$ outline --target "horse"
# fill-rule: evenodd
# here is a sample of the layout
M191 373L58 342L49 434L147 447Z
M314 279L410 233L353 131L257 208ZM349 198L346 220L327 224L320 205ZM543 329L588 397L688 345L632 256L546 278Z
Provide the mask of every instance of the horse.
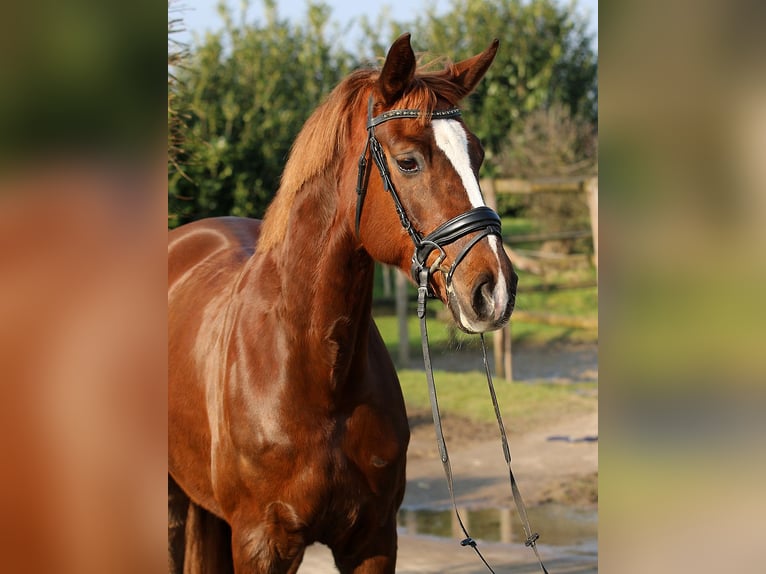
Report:
M403 498L409 430L404 400L394 366L371 315L375 261L421 275L431 295L446 304L461 330L484 333L507 324L515 301L516 275L498 237L499 217L484 204L477 178L484 153L478 138L465 126L456 105L475 89L496 56L497 39L478 55L435 71L419 68L407 33L393 42L381 68L359 69L348 75L310 116L292 146L277 193L261 221L231 217L211 218L187 224L169 232L168 263L168 436L170 569L177 572L296 573L307 546L319 542L329 547L340 573L362 574L394 573L397 553L396 515ZM369 159L374 159L382 177L372 174Z

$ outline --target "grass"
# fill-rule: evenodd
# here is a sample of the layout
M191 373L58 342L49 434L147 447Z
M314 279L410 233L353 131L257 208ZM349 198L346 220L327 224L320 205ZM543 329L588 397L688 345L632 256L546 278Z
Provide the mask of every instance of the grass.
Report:
M528 218L518 217L502 216L501 220L503 235L506 237L511 237L515 235L526 235L540 231L540 224L538 221Z
M512 321L511 329L512 337L512 343L518 346L522 345L535 346L546 346L558 343L582 344L593 343L597 343L598 339L598 335L597 331L590 329L584 329L568 327L546 325L516 321Z
M598 318L598 287L592 287L544 292L531 292L523 290L544 284L572 282L596 282L596 270L591 268L561 272L546 279L524 272L519 272L519 293L517 293L516 309L526 311L580 317ZM546 325L516 320L512 317L511 322L512 339L515 343L541 345L549 344L553 342L594 343L598 340L598 330Z
M596 315L598 307L598 296L597 287L592 287L541 292L525 291L543 285L572 283L577 282L596 283L596 270L591 267L583 269L577 269L562 271L545 278L522 271L518 271L520 291L517 295L517 308L528 310L548 311L570 315Z
M525 383L510 383L496 380L495 387L506 430L513 431L529 430L543 422L568 414L583 414L594 411L597 407L597 383L558 384L545 382ZM443 413L453 413L479 422L494 423L495 417L484 372L457 372L435 371L434 377L440 408ZM400 370L399 377L408 408L430 409L427 381L423 371Z

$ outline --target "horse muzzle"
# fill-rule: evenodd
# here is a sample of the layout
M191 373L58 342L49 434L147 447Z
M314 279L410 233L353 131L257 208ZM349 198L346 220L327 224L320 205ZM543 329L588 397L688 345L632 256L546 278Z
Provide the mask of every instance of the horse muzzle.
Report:
M498 265L486 267L476 274L467 266L450 282L446 284L447 303L458 326L467 333L483 333L501 328L507 324L515 305L516 288L518 279L509 262L504 266L498 259Z

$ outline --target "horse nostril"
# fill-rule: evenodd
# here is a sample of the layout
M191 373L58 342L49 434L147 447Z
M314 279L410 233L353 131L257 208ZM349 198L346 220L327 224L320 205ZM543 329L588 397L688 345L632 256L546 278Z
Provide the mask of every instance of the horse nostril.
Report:
M494 294L495 280L490 276L482 276L476 282L472 294L472 307L476 315L480 319L488 319L493 317L494 311Z

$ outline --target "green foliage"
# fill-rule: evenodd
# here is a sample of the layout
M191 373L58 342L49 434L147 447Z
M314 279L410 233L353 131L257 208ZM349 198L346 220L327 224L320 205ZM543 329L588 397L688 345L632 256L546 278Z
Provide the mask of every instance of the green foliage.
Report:
M195 47L187 66L179 71L178 106L189 111L185 117L183 151L178 160L184 172L171 173L169 180L169 201L170 225L175 226L199 218L218 215L261 216L276 190L291 145L302 125L321 100L350 69L350 57L344 52L333 48L330 38L329 9L320 3L308 3L306 22L296 26L278 17L275 1L266 0L266 24L235 23L224 2L218 6L225 23L223 30L207 35L202 44Z
M163 27L156 11L162 7L156 1L110 2L40 0L33 2L4 2L1 9L0 88L0 173L3 177L0 196L5 196L6 174L16 172L32 175L53 166L68 167L107 163L130 165L128 172L136 170L135 163L150 162L161 122L157 105L157 61Z
M507 143L510 136L530 113L559 103L565 106L573 117L584 118L593 123L596 119L596 85L597 63L584 22L574 11L575 5L564 6L553 0L453 0L449 12L437 14L435 6L422 18L418 19L413 31L414 44L440 55L448 55L455 61L472 56L485 48L494 37L500 39L500 48L493 64L465 107L466 121L481 140L487 152L486 169L491 173L497 170L495 159Z
M175 5L174 0L168 0L168 111L167 115L168 161L168 172L179 169L176 158L180 150L182 139L179 133L180 118L182 113L177 106L177 79L175 75L176 70L182 65L187 55L186 46L175 38L181 30L182 19L179 14L179 8Z

